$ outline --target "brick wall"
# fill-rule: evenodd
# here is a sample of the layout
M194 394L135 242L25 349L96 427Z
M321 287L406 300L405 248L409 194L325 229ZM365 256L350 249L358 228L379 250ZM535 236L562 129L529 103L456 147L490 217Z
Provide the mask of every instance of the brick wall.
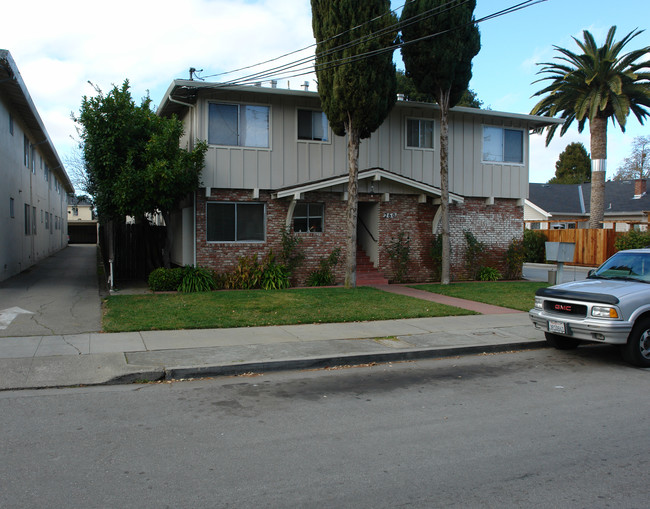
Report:
M271 249L276 253L281 252L281 233L284 229L290 201L272 199L270 193L261 191L259 199L253 200L251 190L219 190L213 189L210 197L206 198L203 189L197 193L197 263L220 272L229 272L235 268L240 257L255 255L261 260ZM438 206L429 198L426 203L418 203L418 196L391 194L389 202L381 202L379 195L359 195L359 202L377 202L379 211L378 233L379 255L378 267L390 281L394 278L393 266L386 248L403 231L410 240L410 260L407 280L418 282L431 281L433 268L430 252L433 236L432 225ZM467 279L465 264L465 242L464 231L470 231L480 241L488 245L483 264L505 271L504 254L513 237L521 238L523 230L523 208L516 206L516 200L496 200L494 205L486 205L483 199L466 199L464 204L450 205L450 217L452 252L452 279ZM324 232L302 233L295 234L302 240L300 247L305 254L305 259L294 275L293 284L303 285L308 275L318 267L320 259L327 256L337 247L341 247L341 259L335 270L337 283L343 283L346 245L346 204L339 193L314 192L306 195L305 201L324 204ZM252 243L209 243L206 239L206 201L265 202L267 209L266 241Z
M464 231L470 231L477 240L484 243L487 247L481 265L497 268L502 274L506 271L505 253L513 239L521 239L523 235L523 207L517 205L517 200L511 199L496 199L494 205L487 205L484 199L466 198L464 204L454 204L450 206L450 231L452 251L451 257L452 279L467 279L468 273L465 263L465 251L467 246Z

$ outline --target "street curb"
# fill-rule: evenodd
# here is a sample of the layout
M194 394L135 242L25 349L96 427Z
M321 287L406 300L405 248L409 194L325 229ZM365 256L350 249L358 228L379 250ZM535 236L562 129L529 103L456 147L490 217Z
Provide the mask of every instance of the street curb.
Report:
M251 373L259 374L269 372L302 370L375 363L383 363L414 360L455 357L453 356L499 353L514 350L529 350L547 347L547 343L543 341L527 342L465 347L436 348L364 354L353 354L337 356L313 357L298 359L284 359L269 361L260 361L223 365L184 367L164 368L162 377L159 369L151 372L152 376L151 382L164 380L169 381L194 378L204 378L226 376L234 376ZM105 385L132 383L139 380L146 381L145 373L141 372L134 375L124 375L105 382Z

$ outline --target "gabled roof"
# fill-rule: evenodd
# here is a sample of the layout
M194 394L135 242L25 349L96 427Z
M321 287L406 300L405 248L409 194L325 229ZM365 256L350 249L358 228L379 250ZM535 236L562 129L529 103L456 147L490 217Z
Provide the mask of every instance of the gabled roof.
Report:
M9 51L0 49L0 93L8 99L12 109L20 119L22 125L32 137L34 145L38 145L50 170L58 176L63 185L66 192L70 193L74 192L74 188L68 176L29 93L14 61Z
M368 179L372 179L376 181L383 179L389 180L411 188L418 193L425 194L429 196L441 197L441 190L435 187L391 172L380 168L372 168L359 171L358 176L359 180ZM308 192L318 191L326 188L347 183L349 178L347 172L346 174L279 189L274 195L277 198L282 198L299 195ZM463 197L453 193L449 193L450 202L463 203L464 201Z
M530 183L529 188L529 201L545 211L555 216L560 215L589 216L590 202L591 187L590 183L570 185L564 184L540 184ZM605 215L639 214L650 210L650 196L647 192L635 198L635 181L631 180L624 181L606 181L605 186L605 199L604 208Z

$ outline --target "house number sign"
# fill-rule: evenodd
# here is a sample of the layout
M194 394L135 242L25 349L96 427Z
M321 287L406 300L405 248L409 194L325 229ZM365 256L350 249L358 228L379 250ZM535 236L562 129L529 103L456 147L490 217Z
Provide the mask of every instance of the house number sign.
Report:
M388 219L392 219L397 218L398 214L395 212L391 212L393 213L383 213L383 218Z

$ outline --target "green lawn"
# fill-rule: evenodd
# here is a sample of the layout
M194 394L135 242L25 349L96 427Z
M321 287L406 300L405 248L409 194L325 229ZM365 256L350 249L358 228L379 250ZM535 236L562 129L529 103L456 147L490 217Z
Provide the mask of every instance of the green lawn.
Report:
M413 285L411 287L434 293L481 302L523 311L529 311L534 305L534 298L535 292L538 288L547 287L547 283L539 282L518 281L514 282L470 282L454 283L447 285L435 284Z
M385 292L371 288L363 287L355 289L330 288L277 290L223 291L188 294L157 294L110 296L105 301L103 327L104 332L214 328L362 321L475 314L469 311Z

